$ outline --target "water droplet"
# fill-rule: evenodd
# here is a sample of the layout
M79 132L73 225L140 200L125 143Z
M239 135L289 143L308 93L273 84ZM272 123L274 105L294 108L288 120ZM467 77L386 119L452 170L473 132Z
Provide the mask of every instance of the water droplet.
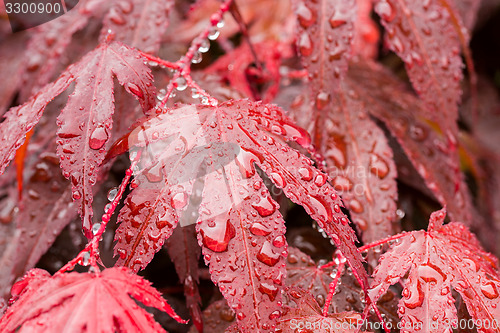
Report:
M185 78L181 76L176 79L174 85L178 91L183 91L188 87L187 82Z
M351 199L349 203L349 209L353 212L359 214L363 212L364 210L364 208L360 201L356 199Z
M255 169L253 163L256 162L261 162L265 159L257 152L255 152L241 148L236 158L236 162L239 167L241 174L246 178L252 177L255 173Z
M235 317L235 315L233 311L227 308L223 308L225 309L222 309L219 315L220 318L225 321L230 322L234 321Z
M258 222L256 222L252 224L249 229L252 234L259 236L266 236L270 234L271 233L271 229Z
M171 199L171 203L172 207L176 209L180 209L184 208L187 204L188 200L188 196L187 193L183 192L178 192L180 193L176 193Z
M442 296L449 294L450 292L450 290L448 286L446 286L442 288L440 292Z
M117 9L113 7L109 12L108 15L108 17L114 24L121 25L125 24L126 22L122 15L119 13Z
M116 196L118 193L118 189L119 188L115 187L113 188L108 191L107 198L109 201L113 201L116 197Z
M156 218L156 225L158 229L162 229L166 227L170 228L174 227L173 226L170 219L171 219L171 215L167 212L163 212L163 213L158 214Z
M83 255L82 261L82 265L84 266L88 266L89 264L90 258L90 254L89 252L85 252Z
M202 63L201 62L203 58L202 57L202 56L201 52L197 51L195 51L192 58L191 62L194 64ZM195 98L194 96L193 98Z
M28 191L28 195L30 199L35 200L36 200L40 199L40 195L37 191L33 189L29 189Z
M366 220L360 218L356 218L354 221L355 223L361 231L366 231L368 228L368 222L367 224Z
M418 141L422 141L426 139L428 135L428 130L423 127L416 125L411 125L409 130L409 134L412 139Z
M95 236L97 234L101 226L101 223L94 223L92 227L92 232Z
M280 174L274 172L270 174L270 177L275 185L280 188L281 188L285 187L286 183L284 179Z
M325 296L323 294L319 294L317 295L316 296L316 301L317 301L319 306L322 307L325 303Z
M308 33L307 32L303 32L299 37L298 43L299 49L301 54L306 57L311 55L313 51L313 43Z
M308 167L300 167L298 171L300 175L301 179L302 179L306 181L310 181L312 178L313 174L310 168Z
M107 141L109 137L107 130L104 126L100 126L96 128L95 128L90 137L89 144L90 148L97 150L101 149L104 146Z
M341 13L336 12L330 17L329 22L329 23L332 29L334 29L347 23L346 19L345 19L340 15L339 14Z
M320 187L322 186L326 183L327 177L325 174L320 173L315 177L314 182L316 186Z
M126 250L122 249L117 249L116 251L122 260L124 260L127 256L127 254Z
M278 262L280 257L280 253L275 253L273 250L272 245L269 241L265 241L261 249L257 255L257 259L263 263L267 265L272 267L273 266Z
M400 39L396 36L391 39L393 48L396 53L401 54L404 50L404 48L403 44ZM406 63L409 65L411 65L411 63L409 62Z
M498 297L499 295L497 288L493 282L489 281L481 285L480 288L481 292L488 298L490 299L494 299Z
M211 27L208 35L208 39L213 41L217 39L220 33L221 32L217 29L218 28L214 26L212 27Z
M343 137L333 135L332 140L333 138L333 146L329 149L325 155L326 158L332 160L336 167L342 169L346 167L347 163L346 144Z
M227 250L228 244L231 239L235 237L236 232L234 227L229 220L218 220L213 227L209 226L207 221L203 221L201 226L200 231L202 238L203 245L215 252L222 252Z
M208 51L210 48L210 42L208 40L204 39L205 40L202 40L198 49L199 52L204 53L208 52Z
M286 244L286 240L284 236L280 235L275 238L274 239L272 243L275 247L281 248L282 247Z
M299 24L304 28L306 28L310 26L315 22L316 18L315 12L311 11L303 2L301 2L298 7L296 11L297 16L299 21Z
M381 179L385 178L389 172L389 167L388 165L379 155L375 154L371 154L370 157L370 172L375 175Z
M330 100L330 94L323 91L320 91L316 96L316 101L315 99L317 109L320 110L324 109L325 106L327 106Z
M300 145L304 147L309 147L311 144L311 139L308 133L308 132L301 128L292 124L283 124L283 127L288 136L292 138L291 139L295 141Z
M381 17L381 18L387 22L391 22L395 17L396 16L396 12L390 3L389 3L385 0L381 0L383 1L378 1L375 5L374 9Z
M340 175L334 178L332 182L332 185L335 190L344 192L349 191L353 188L353 184L351 180L344 176Z
M272 199L268 196L264 197L262 197L258 203L252 204L252 207L257 210L260 216L265 217L272 215L276 210L276 206Z
M275 311L274 311L269 315L269 319L272 320L279 318L281 316L281 312L277 310Z
M144 99L144 95L143 91L135 84L130 82L126 84L125 87L127 90L128 91L136 96L140 99Z
M130 1L124 0L126 1L119 1L118 4L121 9L123 13L127 14L131 12L133 9L133 3Z
M72 194L73 201L74 200L79 200L81 197L81 193L79 191L75 190Z
M312 196L311 195L310 200L312 206L316 211L316 212L320 217L323 221L331 221L332 219L333 213L330 207L323 199L319 197Z
M270 300L273 301L274 301L278 292L278 288L276 286L266 283L261 283L259 287L259 291L260 291L263 293L268 295Z

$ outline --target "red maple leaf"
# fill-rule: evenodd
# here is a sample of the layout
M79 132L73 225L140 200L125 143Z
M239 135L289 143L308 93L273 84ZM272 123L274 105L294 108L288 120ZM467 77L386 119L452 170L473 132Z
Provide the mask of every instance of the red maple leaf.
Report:
M409 275L402 293L403 297L400 301L398 310L402 325L411 325L416 331L418 327L427 332L452 332L452 327L457 324L457 316L451 289L455 289L462 297L472 318L490 324L489 329L477 327L482 332L499 332L498 328L492 328L495 320L500 318L499 296L500 284L500 276L497 270L497 259L482 249L477 239L462 224L455 222L442 226L447 211L443 209L432 214L429 223L428 231L414 231L403 234L398 243L382 256L373 276L374 277L369 294L374 302L386 292L389 286L396 283L409 271Z
M165 332L159 324L154 321L153 316L137 305L131 297L147 306L154 307L167 313L181 323L186 323L172 309L158 291L151 287L150 283L125 268L109 268L100 273L65 273L57 274L52 277L45 271L40 269L34 269L28 272L24 278L13 286L12 291L14 302L0 320L0 331L5 332L22 332L33 331L56 332L132 332L136 331Z
M363 281L366 273L361 265L361 259L354 244L355 236L340 208L342 204L331 185L327 181L327 176L312 166L312 161L290 147L285 141L294 141L309 146L309 138L306 132L292 124L279 107L241 100L223 103L217 106L192 105L178 106L146 122L129 136L129 143L142 147L143 164L137 178L137 188L133 190L120 214L121 223L115 236L118 241L115 250L120 256L118 263L137 269L146 265L165 238L170 236L178 221L179 213L184 210L196 179L204 183L196 228L206 263L210 265L211 276L237 314L240 330L250 330L272 326L279 314L279 301L284 278L286 274L284 259L287 255L284 222L277 203L273 200L253 165L258 165L291 200L303 206L333 240L346 257L354 272Z

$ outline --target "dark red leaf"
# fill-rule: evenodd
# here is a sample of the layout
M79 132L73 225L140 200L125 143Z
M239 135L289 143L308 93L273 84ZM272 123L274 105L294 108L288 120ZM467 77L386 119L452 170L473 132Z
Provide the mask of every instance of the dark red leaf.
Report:
M61 63L61 57L70 43L75 33L86 25L89 19L90 12L80 11L79 9L75 9L62 16L35 28L26 47L26 60L27 64L24 72L22 76L22 83L20 91L20 100L25 101L44 86L53 80L56 73ZM83 3L88 1L81 1Z
M499 298L500 278L497 259L482 249L477 239L460 223L452 223L442 226L447 211L443 210L431 214L428 231L414 231L407 233L383 255L374 273L374 279L369 293L373 301L385 293L390 285L396 283L409 271L409 275L402 293L403 297L400 301L398 310L402 324L421 325L422 330L430 332L451 332L451 326L458 321L451 290L451 286L462 296L473 319L491 323L500 316ZM499 332L498 328L484 329L480 332Z
M346 218L340 211L341 201L327 181L327 177L312 166L312 162L288 146L283 140L295 141L305 146L309 146L309 139L306 132L292 124L278 107L245 101L231 101L215 107L198 105L180 106L148 121L131 134L129 141L133 145L146 146L143 152L154 162L146 163L140 174L150 182L139 181L138 186L152 187L157 182L164 182L172 195L186 198L190 195L195 177L204 180L204 186L197 224L198 240L203 249L205 261L210 264L211 276L235 311L241 330L251 330L273 325L278 317L271 314L279 310L280 291L285 275L285 266L283 257L287 255L283 219L254 167L255 162L291 200L304 206L306 210L322 227L346 256L355 273L363 283L365 274L357 249L354 245L355 237L352 230L348 227ZM186 208L186 201L180 200L179 210ZM155 201L151 198L151 203L145 205L147 209Z
M203 332L203 324L200 306L201 304L201 297L198 289L199 277L198 267L201 250L198 246L196 235L195 225L186 225L186 226L177 227L174 231L171 237L168 238L166 245L170 257L174 263L179 280L184 284L184 291L187 306L190 312L193 323L197 328L199 332ZM183 213L188 214L192 213L188 210Z
M0 286L10 287L17 277L21 277L28 269L33 268L42 255L47 251L63 228L77 215L77 209L71 198L71 186L60 173L59 160L55 153L44 152L28 172L31 176L26 182L23 198L18 205L18 212L11 223L16 230L9 238L10 248L3 251L0 260L2 268L0 272ZM16 196L5 199L16 202ZM55 151L55 143L51 146Z
M316 332L331 333L342 332L353 333L359 331L358 327L362 322L361 315L355 312L345 312L333 314L324 317L320 307L314 298L309 294L298 288L290 288L287 293L287 298L295 303L296 307L290 307L285 315L279 320L278 329L284 333L294 333L298 330L305 332Z
M461 45L456 31L450 19L450 14L440 0L413 1L395 0L378 0L374 7L387 31L386 38L389 47L405 62L407 72L414 87L425 103L426 107L421 115L436 122L451 140L456 140L457 128L458 108L457 104L460 100L462 91L460 85L463 64L460 55Z
M304 66L308 69L311 85L314 90L314 97L317 108L321 111L340 88L340 83L347 73L348 63L354 31L354 22L356 18L356 1L352 0L332 2L325 0L317 1L296 1L295 8L299 24L299 33L297 39L297 46L303 60Z
M356 62L351 65L349 75L349 87L357 91L360 96L366 101L367 111L384 122L391 133L397 140L412 163L436 198L442 205L446 205L453 219L469 224L473 222L471 211L473 209L470 194L460 172L458 156L454 150L449 149L446 138L441 135L425 121L418 116L425 107L421 101L413 95L407 92L403 83L396 78L387 70L372 62Z
M104 19L104 23L101 35L102 38L109 33L114 34L114 39L151 54L155 54L159 49L162 36L166 29L169 23L168 16L171 8L175 2L171 0L162 1L148 0L127 0L113 3Z
M327 170L332 179L332 185L341 195L343 200L350 211L352 219L362 233L363 241L370 242L380 239L392 234L392 222L395 218L397 194L396 175L396 168L393 158L392 151L382 130L370 119L366 110L370 108L369 104L364 102L364 96L357 94L344 85L344 92L338 94L338 105L332 105L325 127L326 145L323 150L328 166Z

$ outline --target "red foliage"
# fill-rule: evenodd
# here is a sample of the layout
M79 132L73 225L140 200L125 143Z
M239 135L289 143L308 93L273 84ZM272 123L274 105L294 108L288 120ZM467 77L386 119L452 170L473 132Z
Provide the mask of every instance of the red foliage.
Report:
M184 322L172 309L156 290L150 286L150 283L139 277L134 275L125 268L116 267L108 269L98 274L88 273L64 273L52 277L45 271L38 269L34 269L28 272L24 278L12 287L13 300L15 302L4 315L0 323L0 329L5 332L16 331L19 327L21 331L68 332L84 332L137 331L146 329L151 332L165 332L145 310L139 308L131 297L147 306L155 307L166 312L179 322Z
M478 0L387 0L311 1L299 0L199 1L190 9L190 1L128 0L119 1L81 0L77 7L57 19L26 32L9 35L0 19L0 75L13 78L0 90L0 204L0 297L7 298L10 286L12 298L0 322L2 332L37 330L89 332L112 331L163 331L162 327L130 298L163 311L183 323L157 291L135 273L153 266L166 248L182 288L158 285L161 291L183 291L193 330L237 332L294 332L298 321L319 331L357 332L380 319L388 332L398 323L431 332L451 332L453 325L466 316L492 324L500 315L500 278L496 258L484 250L478 239L491 239L499 227L498 178L493 161L500 160L500 150L486 140L492 131L483 125L499 106L482 104L469 43L479 7ZM304 235L291 240L287 231L297 229L299 205L332 246L317 262L307 255L320 241L308 242ZM63 253L56 241L67 236L66 244L75 249L54 265L53 276L35 267L45 251ZM444 225L445 210L432 213L427 231L400 232L404 229L420 230L422 218L439 207L446 206L454 222ZM76 218L88 241L82 250L74 233L62 230ZM464 302L468 315L456 310L453 299ZM68 272L78 265L90 268L88 273ZM400 281L405 286L401 294L390 286ZM494 328L477 327L480 332L500 332ZM463 82L464 56L469 82ZM218 288L206 287L204 281L210 279ZM484 246L495 251L495 240ZM105 209L99 220L94 212ZM362 252L369 251L366 263Z

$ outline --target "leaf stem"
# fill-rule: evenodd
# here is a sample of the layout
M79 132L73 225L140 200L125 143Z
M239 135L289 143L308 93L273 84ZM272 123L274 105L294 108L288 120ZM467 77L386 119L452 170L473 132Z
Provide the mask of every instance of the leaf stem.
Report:
M131 165L127 170L118 190L117 194L113 200L109 209L103 214L99 228L85 247L79 254L60 269L56 274L60 274L73 269L78 264L82 264L85 266L89 265L94 269L96 273L100 272L99 266L97 264L100 260L98 247L103 234L110 219L120 201L133 174L133 169L138 163L141 155L141 151L138 151L137 155L132 161ZM88 260L88 264L84 262Z
M388 242L404 237L406 234L407 233L403 232L402 233L385 238L372 243L367 244L359 248L358 247L358 252L362 252L366 251L371 248L381 245L385 244Z
M332 281L329 286L329 292L323 308L323 312L322 315L326 317L328 314L328 309L331 303L339 279L343 273L345 265L346 259L341 253L340 251L336 251L336 258L338 262L337 271L335 277Z
M178 80L182 77L186 80L186 85L196 90L202 98L202 101L209 105L216 106L220 102L204 90L191 78L191 64L194 57L202 45L203 42L207 40L211 30L214 27L221 21L224 14L229 10L233 0L225 0L220 6L217 12L212 15L210 19L210 25L203 30L192 42L185 55L180 59L174 63L169 62L153 56L149 54L141 52L145 59L156 62L161 65L175 70L175 73L167 86L165 96L159 106L159 110L165 107L167 101L178 84Z

